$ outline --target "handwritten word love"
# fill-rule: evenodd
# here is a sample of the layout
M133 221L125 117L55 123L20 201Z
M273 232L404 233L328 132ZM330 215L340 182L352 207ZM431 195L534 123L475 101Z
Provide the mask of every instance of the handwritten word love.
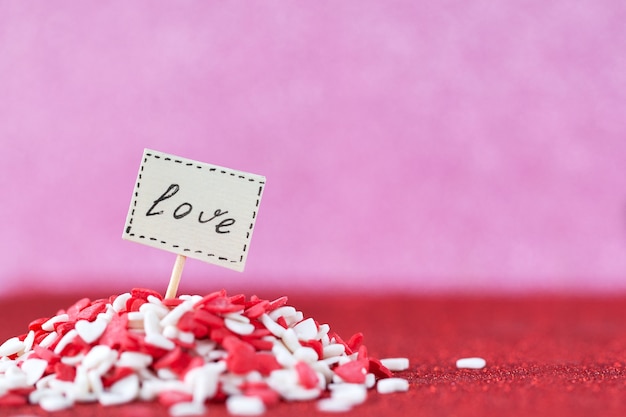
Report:
M177 184L171 184L164 193L160 195L157 199L153 201L152 205L148 210L145 215L150 216L162 215L165 210L155 211L158 205L164 201L174 197L179 191L181 187ZM179 220L189 215L193 210L193 205L189 202L182 202L173 210L172 215L174 219ZM230 233L230 230L225 230L230 226L232 226L236 222L234 218L222 218L214 227L215 233L222 234ZM216 209L211 217L203 219L205 212L201 210L198 215L198 223L203 224L208 223L216 219L221 216L226 215L229 211L223 211L220 209Z

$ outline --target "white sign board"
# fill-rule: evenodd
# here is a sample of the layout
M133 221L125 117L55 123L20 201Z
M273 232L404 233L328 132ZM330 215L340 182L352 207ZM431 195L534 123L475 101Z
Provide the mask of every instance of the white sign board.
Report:
M122 238L243 272L265 182L265 177L208 164L152 150L145 149Z

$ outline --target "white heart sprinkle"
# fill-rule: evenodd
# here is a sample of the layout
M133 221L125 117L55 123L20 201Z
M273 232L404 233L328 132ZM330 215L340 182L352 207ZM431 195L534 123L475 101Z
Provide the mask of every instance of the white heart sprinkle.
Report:
M14 337L5 341L4 343L0 345L0 357L12 355L24 349L25 345L22 341L20 341L18 337Z
M384 358L379 361L391 371L403 371L409 368L409 358Z
M485 367L486 363L485 359L478 357L471 357L469 358L462 358L457 360L456 363L457 368L462 369L481 369Z
M248 335L253 333L255 329L255 325L248 323L244 323L240 321L229 318L225 318L224 321L225 327L229 330L237 334L244 335Z
M393 378L388 378L379 380L377 384L377 391L382 394L388 394L396 392L401 392L408 391L409 387L409 383L406 379L391 377Z
M41 378L47 367L48 363L46 360L35 358L31 359L28 359L23 362L21 367L22 371L26 374L26 383L29 385L33 385Z
M92 322L85 320L80 320L76 323L75 328L78 334L86 343L90 344L94 342L100 338L104 332L107 326L107 322L101 319L97 319Z

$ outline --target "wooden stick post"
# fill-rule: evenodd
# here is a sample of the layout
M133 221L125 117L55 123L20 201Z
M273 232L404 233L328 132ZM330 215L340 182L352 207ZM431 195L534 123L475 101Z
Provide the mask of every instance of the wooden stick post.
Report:
M166 293L164 298L175 298L178 288L185 263L186 257L182 255L177 255L176 259Z

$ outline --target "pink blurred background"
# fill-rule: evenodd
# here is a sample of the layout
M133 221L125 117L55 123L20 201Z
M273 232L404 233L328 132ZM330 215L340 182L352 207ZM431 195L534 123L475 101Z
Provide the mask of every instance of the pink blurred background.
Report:
M0 1L0 295L36 290L69 291L147 286L165 290L175 256L171 254L120 239L143 147L267 176L267 183L246 267L242 274L190 259L180 289L249 288L332 291L497 292L514 293L534 291L613 292L626 290L626 2L619 0L495 1L350 1L303 2Z

